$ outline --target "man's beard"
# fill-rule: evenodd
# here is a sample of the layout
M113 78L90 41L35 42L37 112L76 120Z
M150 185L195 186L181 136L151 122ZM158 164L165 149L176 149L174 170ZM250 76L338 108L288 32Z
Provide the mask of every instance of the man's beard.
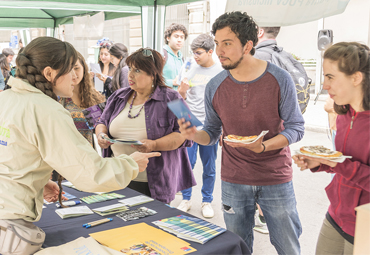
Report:
M244 55L242 55L242 56L237 62L229 64L230 65L223 65L222 63L222 67L226 70L231 70L236 68L240 64L243 59Z

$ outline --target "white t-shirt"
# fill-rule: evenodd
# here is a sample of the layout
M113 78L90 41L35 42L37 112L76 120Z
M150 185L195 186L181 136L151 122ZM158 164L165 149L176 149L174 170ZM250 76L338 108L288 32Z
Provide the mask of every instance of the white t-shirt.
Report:
M205 118L205 113L204 98L205 88L208 82L216 75L223 70L223 69L220 63L216 63L210 67L203 67L197 64L192 57L190 64L190 68L186 66L188 61L182 66L178 78L177 83L180 84L183 79L186 78L188 79L190 87L187 93L186 103L187 103L192 113L204 124Z
M145 106L141 111L138 117L131 119L128 116L130 104L128 101L125 107L111 123L109 129L110 134L114 139L137 140L147 139L146 125L145 120ZM125 154L129 155L137 151L134 147L131 147L131 145L117 143L110 145L114 156ZM148 182L146 170L139 173L137 177L134 181L144 182ZM139 111L143 105L132 105L131 116L135 116Z

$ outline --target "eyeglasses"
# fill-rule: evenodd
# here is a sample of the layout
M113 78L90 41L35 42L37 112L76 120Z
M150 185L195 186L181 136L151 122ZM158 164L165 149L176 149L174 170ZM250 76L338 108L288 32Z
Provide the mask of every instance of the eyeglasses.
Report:
M147 48L145 48L142 50L142 54L146 57L150 57L154 60L153 61L155 65L155 60L151 49Z
M196 57L198 57L205 52L207 51L203 51L199 52L200 51L196 52L190 51L190 54L192 54Z

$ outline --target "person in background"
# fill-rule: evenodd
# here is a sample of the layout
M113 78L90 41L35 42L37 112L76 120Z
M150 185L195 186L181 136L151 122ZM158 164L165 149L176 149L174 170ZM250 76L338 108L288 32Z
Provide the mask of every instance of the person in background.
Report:
M5 83L3 74L0 66L0 92L2 92L3 91L5 87Z
M316 249L316 254L353 254L353 248L356 218L356 207L370 202L370 92L370 51L369 46L355 42L340 42L330 47L325 51L323 65L324 78L323 89L327 90L330 96L334 101L334 110L338 115L336 123L337 127L335 142L336 150L351 158L347 158L341 163L334 162L324 159L314 158L303 155L297 155L293 156L294 161L301 170L309 169L313 172L322 172L335 173L333 180L325 189L330 202L318 239Z
M280 27L259 27L258 32L258 42L255 48L256 50L254 57L258 59L264 60L272 63L272 54L274 51L274 47L278 47L276 39L280 31ZM264 234L268 234L269 233L263 213L259 205L257 204L256 208L255 221L255 225L254 230ZM278 66L282 68L282 66Z
M99 51L98 63L100 67L101 73L98 73L90 72L90 74L93 79L100 79L104 83L108 77L112 77L116 69L116 68L111 62L111 56L109 52L110 48L114 44L106 38L104 38L100 41L98 41Z
M10 67L11 69L13 65L11 63L15 54L13 50L10 48L5 48L2 50L2 54L4 54Z
M4 88L7 84L8 80L10 76L10 71L11 69L9 63L5 54L0 54L0 67L3 79L4 85L1 90L4 90Z
M262 209L269 229L271 242L279 254L300 254L300 248L299 237L302 231L298 213L292 179L292 163L289 145L302 139L304 132L304 120L299 107L293 80L287 72L273 64L253 57L257 40L257 26L253 19L244 12L229 12L218 17L212 27L212 33L215 37L216 51L224 70L208 82L205 92L205 99L206 119L202 130L198 130L183 119L179 120L181 134L187 139L202 145L213 145L218 141L222 130L223 138L229 135L247 136L258 135L265 130L270 130L267 134L261 137L253 143L247 144L223 141L221 167L222 191L222 208L227 229L239 235L246 243L253 253L253 243L255 206L257 202Z
M192 142L184 139L180 134L176 116L167 107L168 102L178 99L183 100L179 93L169 88L165 85L162 73L164 64L161 54L154 50L141 48L128 57L126 61L129 68L129 74L128 78L130 87L115 91L108 100L106 106L95 130L98 138L98 142L103 151L103 157L117 156L137 151L144 152L150 152L157 151L161 152L161 157L151 159L146 170L140 174L130 183L128 187L165 203L170 203L175 197L176 192L192 187L196 184L188 157L186 147L192 146ZM115 139L140 141L143 145L118 144L120 143L111 144L102 137L109 137Z
M98 77L104 81L104 93L107 99L112 95L112 93L121 88L129 87L128 80L127 75L128 77L128 67L126 64L126 59L128 55L128 51L126 46L121 43L116 43L111 47L109 51L111 58L111 62L116 69L114 73L112 78L99 76Z
M18 43L18 47L20 51L24 46L23 47L23 43L22 39L19 39ZM20 53L19 51L18 54Z
M86 122L86 119L82 111L83 110L94 105L96 105L105 101L105 97L97 91L94 87L90 78L89 70L84 58L78 51L78 60L73 68L75 75L73 79L73 96L70 98L61 98L60 103L70 112L77 129L89 142L93 147L93 130L89 128Z
M105 76L110 77L112 77L116 69L112 63L111 62L111 57L109 51L111 47L113 44L109 41L103 41L98 45L100 46L99 50L99 54L98 63L100 66L103 76L98 76L101 78ZM105 79L101 79L104 81L105 81Z
M163 77L164 75L166 85L173 88L177 91L179 84L177 84L177 77L182 66L184 62L183 55L181 51L180 51L184 43L187 38L188 34L187 30L184 25L173 23L165 30L164 35L165 46L163 48L163 54L165 61L165 65L163 71Z
M161 153L151 153L145 154L137 152L130 155L122 155L109 159L101 158L84 137L77 131L70 114L57 101L57 97L72 97L73 93L72 80L75 76L73 68L77 60L77 53L71 44L51 37L38 37L30 42L16 59L17 69L16 78L11 77L9 81L12 88L0 93L0 206L1 234L3 239L4 229L13 221L26 227L33 226L32 222L38 221L41 217L44 196L56 201L60 188L49 179L53 168L81 190L89 192L107 192L123 188L142 171L147 167L148 159ZM34 251L15 250L18 244L7 242L0 246L0 254L32 254L40 248L44 240L40 240L40 245L34 245ZM13 240L21 242L18 238Z
M223 70L220 63L215 63L212 56L215 45L213 37L206 34L201 34L192 41L191 48L194 59L190 62L187 61L182 67L179 74L177 82L180 86L178 91L184 99L192 113L204 124L206 114L204 104L204 94L207 83L215 76ZM218 147L218 141L215 145L209 146L204 146L194 142L193 146L187 148L189 159L193 170L197 160L198 148L203 167L202 203L201 210L203 217L211 219L214 215L214 211L211 204L213 197L213 193L215 180L217 151ZM183 200L177 208L186 212L191 208L191 203L192 187L182 191Z

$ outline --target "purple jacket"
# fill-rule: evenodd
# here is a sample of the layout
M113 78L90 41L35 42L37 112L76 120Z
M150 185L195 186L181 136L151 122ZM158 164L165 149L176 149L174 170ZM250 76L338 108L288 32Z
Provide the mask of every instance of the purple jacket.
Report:
M191 147L194 142L186 140L178 149L171 151L161 151L161 157L150 158L147 168L147 174L149 187L152 197L160 201L167 203L174 200L176 192L189 188L196 185L191 166L189 161L186 147ZM183 100L178 92L170 88L157 86L150 100L146 102L144 107L147 132L147 138L153 140L158 139L173 132L179 132L179 128L176 116L167 108L167 102L177 99ZM104 124L108 129L108 134L111 138L109 131L109 127L114 118L122 111L126 104L129 97L133 91L131 88L124 88L116 91L109 97L106 106L98 124ZM110 157L112 154L110 147L103 150L103 157Z

